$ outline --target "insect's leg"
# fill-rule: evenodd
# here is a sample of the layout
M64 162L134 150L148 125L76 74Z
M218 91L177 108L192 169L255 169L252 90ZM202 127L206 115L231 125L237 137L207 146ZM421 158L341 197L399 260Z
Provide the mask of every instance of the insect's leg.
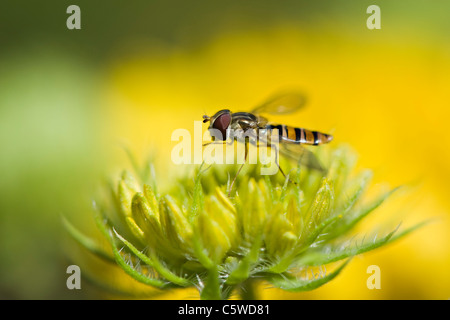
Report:
M276 145L272 143L269 143L269 145L265 144L261 145L259 144L256 146L260 147L273 148L276 150L275 155L275 162L278 167L280 172L286 180L287 177L283 170L282 169L278 161L278 153L279 155L278 149ZM296 184L298 184L290 179L289 178L289 182Z
M280 165L278 161L278 150L276 145L274 144L270 144L271 149L272 148L275 148L275 162L284 178L286 179L286 176Z
M211 144L225 144L228 142L224 141L214 141L212 142L208 142L203 144L202 146L204 147Z
M279 153L276 145L272 144L271 143L271 148L272 146L276 149L275 156L275 161L281 173L286 180L286 176L287 178L286 174L283 171L281 167L278 162L278 155ZM293 183L293 184L297 185L298 184L294 181L293 181L289 178L288 177L289 182Z
M237 177L242 169L247 160L249 148L248 142L245 142L244 147L245 145L245 152L244 161L239 168L232 182L229 187L228 192L228 197L232 196L231 195L231 192L234 184L237 178Z

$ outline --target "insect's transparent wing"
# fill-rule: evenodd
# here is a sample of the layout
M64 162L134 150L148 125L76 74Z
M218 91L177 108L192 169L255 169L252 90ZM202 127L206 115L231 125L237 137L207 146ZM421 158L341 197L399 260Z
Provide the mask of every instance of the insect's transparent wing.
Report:
M257 114L261 113L278 114L287 114L292 113L296 111L305 105L306 101L305 95L300 92L291 91L277 94L270 97L267 101L253 109L251 113Z
M300 164L307 167L318 171L325 175L327 171L320 162L317 158L314 153L304 147L300 144L287 143L279 141L279 148L280 154Z

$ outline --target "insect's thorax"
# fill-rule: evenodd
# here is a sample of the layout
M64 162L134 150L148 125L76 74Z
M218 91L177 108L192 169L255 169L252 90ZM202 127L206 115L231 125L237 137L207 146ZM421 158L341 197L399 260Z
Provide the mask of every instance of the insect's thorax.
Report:
M245 129L249 126L255 123L257 123L257 117L253 114L245 112L238 112L232 114L232 120L230 126L231 129Z
M253 114L245 112L237 112L232 114L232 119L228 129L230 129L228 138L240 141L246 138L244 137L250 138L248 137L256 138L257 130L253 130L258 123L258 118Z

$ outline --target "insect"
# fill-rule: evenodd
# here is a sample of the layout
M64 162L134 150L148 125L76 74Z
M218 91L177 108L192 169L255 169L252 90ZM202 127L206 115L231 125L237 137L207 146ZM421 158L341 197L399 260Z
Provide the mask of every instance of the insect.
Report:
M236 140L242 141L243 132L245 135L245 159L243 164L239 168L233 181L230 186L229 193L248 156L248 143L259 146L261 142L267 146L273 148L279 148L279 152L284 156L298 162L300 164L316 170L322 173L326 171L312 152L303 147L306 145L317 146L322 144L329 143L333 139L332 135L310 130L303 128L293 127L282 124L277 124L269 122L267 118L260 115L264 113L275 115L281 115L290 114L298 110L305 105L306 100L304 95L298 92L286 92L275 95L249 112L238 112L234 113L227 109L220 110L211 117L203 115L203 123L210 122L208 129L210 130L214 129L222 134L218 136L214 135L214 141L204 144L216 143L223 144L231 138L231 144ZM271 143L271 137L274 130L278 130L278 144ZM276 163L281 173L286 177L278 162L276 158ZM235 133L233 137L228 134L231 132ZM252 135L247 133L252 131Z

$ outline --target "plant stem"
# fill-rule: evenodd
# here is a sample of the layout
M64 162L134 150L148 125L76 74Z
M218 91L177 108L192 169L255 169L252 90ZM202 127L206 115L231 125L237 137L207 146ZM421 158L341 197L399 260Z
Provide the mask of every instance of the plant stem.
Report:
M242 300L258 300L256 291L257 289L257 284L256 280L249 278L241 284L240 291L240 295Z

